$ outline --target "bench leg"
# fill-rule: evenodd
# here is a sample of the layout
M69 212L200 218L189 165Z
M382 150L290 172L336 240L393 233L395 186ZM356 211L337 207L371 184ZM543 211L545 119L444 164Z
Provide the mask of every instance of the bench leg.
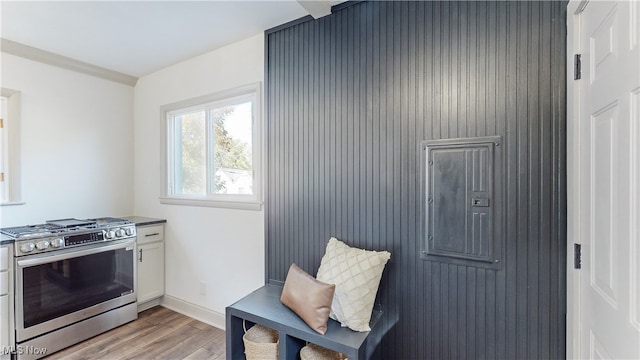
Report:
M243 319L233 316L227 316L226 323L226 360L245 360L244 348L244 344L242 339L244 334L243 325ZM247 322L247 327L249 327L253 324Z

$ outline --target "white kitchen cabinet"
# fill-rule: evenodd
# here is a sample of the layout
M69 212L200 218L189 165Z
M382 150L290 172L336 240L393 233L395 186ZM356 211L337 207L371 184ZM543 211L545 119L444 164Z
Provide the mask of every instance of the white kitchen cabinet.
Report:
M164 295L164 267L165 263L164 258L164 225L150 225L148 226L139 226L136 228L137 234L137 265L137 274L138 282L137 295L139 310L143 310L145 307L140 305L158 299Z
M3 359L9 359L9 350L14 346L13 324L14 320L13 307L13 285L12 268L11 264L12 260L12 245L4 245L0 247L0 357Z

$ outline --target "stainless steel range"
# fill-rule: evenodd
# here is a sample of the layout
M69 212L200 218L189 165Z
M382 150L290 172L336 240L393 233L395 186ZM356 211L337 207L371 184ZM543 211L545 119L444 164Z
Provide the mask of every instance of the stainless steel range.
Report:
M15 239L15 309L17 358L42 358L42 349L46 349L45 356L137 318L135 248L136 233L135 224L125 219L113 218L84 219L64 219L48 221L44 224L0 229L1 232Z

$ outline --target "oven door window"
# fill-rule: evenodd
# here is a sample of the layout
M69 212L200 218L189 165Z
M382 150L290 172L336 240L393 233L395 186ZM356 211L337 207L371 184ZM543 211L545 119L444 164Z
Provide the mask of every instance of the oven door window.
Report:
M122 248L84 256L71 258L23 268L23 301L24 329L104 302L134 292L134 263L131 248L126 249Z

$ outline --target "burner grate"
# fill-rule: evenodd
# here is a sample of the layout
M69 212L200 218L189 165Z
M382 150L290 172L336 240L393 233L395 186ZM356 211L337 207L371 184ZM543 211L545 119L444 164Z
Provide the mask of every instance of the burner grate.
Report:
M60 227L50 224L44 224L40 225L32 225L4 228L0 229L0 232L8 236L17 237L29 235L35 236L36 235L41 235L54 233Z
M101 218L89 219L96 222L97 226L102 227L116 225L124 225L133 224L130 220L118 218L110 217L105 217Z
M95 221L89 220L81 220L73 218L66 218L68 219L48 220L45 223L56 226L60 228L70 228L90 226L95 224Z

